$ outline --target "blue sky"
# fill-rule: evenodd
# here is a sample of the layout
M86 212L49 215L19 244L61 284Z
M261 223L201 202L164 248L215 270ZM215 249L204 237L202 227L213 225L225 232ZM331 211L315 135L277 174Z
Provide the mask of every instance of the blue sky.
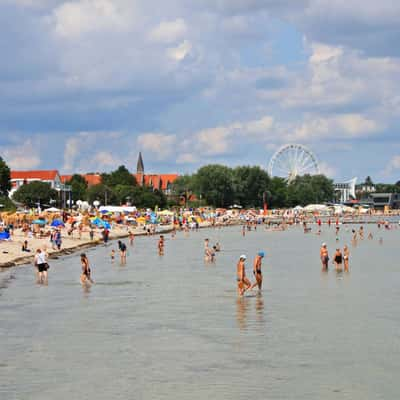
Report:
M0 56L0 154L13 169L38 169L57 168L62 173L108 171L124 164L131 170L135 169L138 152L142 150L146 171L189 173L207 163L223 163L231 166L249 164L266 168L271 155L285 143L298 143L308 146L319 159L321 170L335 180L345 180L357 176L362 180L370 174L374 181L394 182L400 179L400 138L398 132L400 117L400 24L400 3L390 0L335 0L171 0L164 2L153 0L0 0Z

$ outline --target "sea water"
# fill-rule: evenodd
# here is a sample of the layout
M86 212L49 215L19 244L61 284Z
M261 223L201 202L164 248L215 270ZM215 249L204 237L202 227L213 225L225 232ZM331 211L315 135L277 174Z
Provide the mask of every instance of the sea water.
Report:
M118 256L112 264L110 254L116 243L87 250L95 284L84 291L79 281L81 267L78 254L51 261L48 286L36 285L32 266L17 267L0 272L0 396L1 400L128 399L368 399L395 399L400 392L398 373L400 365L400 265L398 261L400 229L387 230L365 225L365 239L351 246L351 226L341 226L338 242L333 228L323 226L321 235L304 234L301 226L284 231L267 231L261 227L243 237L240 227L201 230L187 234L178 233L175 239L166 234L165 255L159 256L157 250L158 236L136 238L133 248L128 245L127 265L120 266ZM239 299L236 292L236 264L240 254L247 254L247 275L253 280L251 261L260 249L266 253L263 263L264 286L260 295L256 289ZM335 248L348 244L350 249L350 272L337 274L331 264L328 272L321 272L319 253L321 242L327 242L332 260ZM204 240L207 236L211 243L220 242L222 249L213 264L204 262ZM371 230L374 240L366 239Z

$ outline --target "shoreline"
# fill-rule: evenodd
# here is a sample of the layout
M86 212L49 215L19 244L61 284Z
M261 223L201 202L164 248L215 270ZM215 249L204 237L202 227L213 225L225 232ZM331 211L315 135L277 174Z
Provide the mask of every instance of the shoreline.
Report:
M88 239L68 239L68 244L64 246L61 250L55 250L51 248L47 248L48 238L41 239L29 239L30 241L35 240L36 244L40 243L42 248L46 248L49 255L48 260L57 259L60 257L76 253L80 250L96 247L104 243L101 238L96 238L92 240ZM33 249L40 246L32 246L32 250L29 254L21 255L17 255L4 262L0 262L0 271L6 269L18 266L32 264L35 253ZM109 241L130 237L127 231L110 231ZM166 225L156 230L156 231L152 236L159 234L164 234L173 231L173 225ZM16 244L19 246L20 242L23 238L19 236L13 236L18 239L1 243L0 246L5 243L9 247ZM136 228L132 230L135 236L147 236L147 232L142 229ZM10 254L9 250L5 253L3 248L1 254ZM66 239L64 236L62 240Z

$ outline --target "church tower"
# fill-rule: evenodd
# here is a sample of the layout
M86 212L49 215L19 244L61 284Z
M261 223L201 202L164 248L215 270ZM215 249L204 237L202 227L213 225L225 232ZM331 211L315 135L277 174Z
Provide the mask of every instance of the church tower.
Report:
M137 174L144 174L144 166L142 156L140 151L139 154L137 164Z
M139 154L137 164L137 169L136 173L137 179L137 183L141 186L143 186L144 182L144 166L142 156L140 151Z

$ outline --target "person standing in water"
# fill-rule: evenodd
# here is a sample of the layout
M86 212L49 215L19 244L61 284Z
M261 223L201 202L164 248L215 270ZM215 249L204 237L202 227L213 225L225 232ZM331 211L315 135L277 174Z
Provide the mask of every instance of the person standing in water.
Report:
M322 245L320 251L320 257L322 265L322 269L323 271L327 271L328 269L328 265L329 257L326 243L322 243Z
M46 258L46 252L41 250L42 249L37 249L36 252L34 259L34 263L37 269L37 283L42 284L46 284L48 280L48 276L47 272L48 266Z
M94 283L91 277L91 271L88 258L87 257L85 253L81 253L80 257L81 261L81 265L82 271L80 278L81 284L84 285L88 284L90 281L90 283Z
M161 234L158 242L158 251L159 255L163 255L164 253L164 236L162 235Z
M131 231L129 231L129 240L130 246L133 246L134 242L134 237L135 239L134 233Z
M251 287L250 289L252 289L256 286L258 286L258 288L261 292L262 286L262 281L263 281L261 268L262 262L263 257L264 259L265 253L263 252L259 252L255 258L254 260L253 267L253 273L255 277L256 281Z
M337 248L334 256L334 260L335 268L337 272L341 272L342 270L343 256L341 250L338 248Z
M238 293L241 297L247 289L248 290L251 286L251 283L247 277L246 278L245 269L245 265L246 255L241 255L237 264L237 287Z
M343 249L343 254L344 268L345 272L348 272L349 270L349 250L347 245L345 245Z
M118 245L120 253L120 261L121 265L127 264L126 263L126 257L127 249L125 243L119 240L118 243Z

